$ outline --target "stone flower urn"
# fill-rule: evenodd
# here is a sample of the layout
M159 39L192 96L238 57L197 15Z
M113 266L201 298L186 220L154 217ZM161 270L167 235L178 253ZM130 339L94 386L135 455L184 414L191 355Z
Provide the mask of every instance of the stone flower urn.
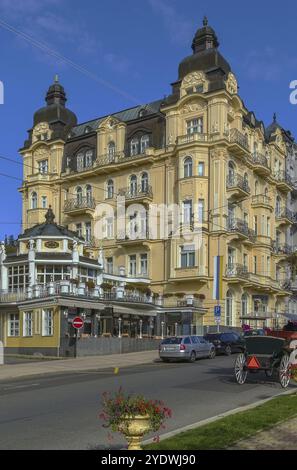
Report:
M138 415L134 416L127 416L123 417L122 423L120 423L118 427L118 431L123 434L128 443L128 450L142 450L140 443L144 435L148 433L151 429L150 422L150 417L147 415Z

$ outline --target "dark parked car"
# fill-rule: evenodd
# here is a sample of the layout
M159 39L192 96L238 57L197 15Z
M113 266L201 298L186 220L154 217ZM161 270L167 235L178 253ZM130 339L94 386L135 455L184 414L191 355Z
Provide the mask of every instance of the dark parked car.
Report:
M243 338L238 334L234 332L225 332L221 333L210 333L204 336L206 340L210 342L215 346L217 354L222 354L229 355L235 352L243 352L245 349L245 342Z

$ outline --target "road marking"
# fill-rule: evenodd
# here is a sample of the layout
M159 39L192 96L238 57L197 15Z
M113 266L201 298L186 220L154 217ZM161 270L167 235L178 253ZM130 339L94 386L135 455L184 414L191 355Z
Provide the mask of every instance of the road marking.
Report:
M5 387L0 389L2 391L7 390L11 390L25 388L31 387L38 386L41 384L39 383L33 383L35 384L30 384L18 385L9 387Z

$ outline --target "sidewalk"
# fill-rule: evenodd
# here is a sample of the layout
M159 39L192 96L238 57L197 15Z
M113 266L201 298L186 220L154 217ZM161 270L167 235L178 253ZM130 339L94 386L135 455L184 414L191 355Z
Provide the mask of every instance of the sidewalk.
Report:
M110 356L95 356L72 359L52 361L47 362L43 361L39 362L21 364L5 365L0 366L0 380L6 380L39 375L60 373L81 372L92 370L112 369L151 363L158 358L158 354L154 349L153 351L137 352L133 353L109 355Z
M262 431L247 439L238 441L235 445L228 449L231 450L297 450L297 442L296 438L297 432L297 418L293 418L281 424L277 425L271 429L266 431Z

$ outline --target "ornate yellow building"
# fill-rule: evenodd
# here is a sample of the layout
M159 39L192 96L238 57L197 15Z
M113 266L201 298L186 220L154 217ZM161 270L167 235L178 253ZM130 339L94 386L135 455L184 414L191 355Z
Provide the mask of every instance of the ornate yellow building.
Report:
M52 206L57 222L86 239L84 254L98 258L99 247L103 249L105 273L113 275L125 272L135 291L142 286L138 279L146 279L158 305L193 305L196 301L202 303L205 310L194 313L193 324L202 321L204 325L215 325L214 306L218 303L213 298L214 256L223 256L224 263L221 325L237 327L244 323L260 326L273 324L285 310L285 302L290 293L287 282L290 275L290 247L287 243L288 231L295 217L287 208L287 199L292 187L286 168L286 139L283 130L273 124L267 128L246 107L238 93L237 80L228 63L220 54L217 35L204 18L203 27L198 30L192 44L193 54L180 62L177 81L172 84L172 93L165 99L119 112L78 125L75 115L65 107L66 95L57 78L47 93L45 107L35 113L33 127L21 152L24 164L24 181L22 187L24 229L43 222L48 206ZM170 215L168 237L160 234L162 228L160 213L147 215L152 205L168 207L175 204L182 209L178 225ZM125 196L124 228L119 231L118 196ZM187 226L192 234L199 233L199 247L182 233L183 226ZM173 323L168 322L167 334L174 334ZM143 210L128 207L140 203ZM96 227L100 224L102 233L98 238ZM116 219L109 212L109 208L115 209Z

